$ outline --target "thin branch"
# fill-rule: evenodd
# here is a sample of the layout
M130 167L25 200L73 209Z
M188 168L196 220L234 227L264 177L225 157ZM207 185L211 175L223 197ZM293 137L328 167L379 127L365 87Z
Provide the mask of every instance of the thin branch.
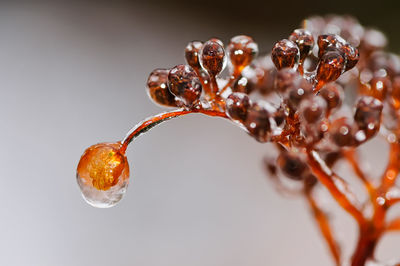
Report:
M328 190L332 196L339 204L342 208L355 218L358 223L362 225L365 221L365 218L359 208L359 204L356 199L355 195L351 192L347 183L341 178L334 173L325 163L321 158L317 152L312 150L308 150L307 154L310 166L312 171L318 179Z
M400 217L399 217L389 222L388 223L386 227L386 231L399 231L400 233Z
M343 155L344 153L346 159L352 168L357 177L359 178L367 190L371 197L374 193L375 189L373 185L368 177L361 168L359 160L358 155L354 149L350 149L343 152Z
M400 202L400 188L396 186L393 186L386 192L385 197L387 201L387 205L390 207Z
M126 136L122 142L121 152L124 153L128 145L136 138L144 133L148 131L157 125L165 121L169 120L173 118L182 116L193 113L199 113L204 114L210 116L217 117L228 118L224 112L216 111L212 110L196 109L191 111L182 109L172 111L163 113L153 116L142 121L136 125L128 132Z
M341 255L340 248L336 240L332 231L330 223L326 213L319 207L316 201L313 196L311 191L306 191L305 194L308 202L310 206L315 219L319 227L321 233L327 243L329 247L330 252L337 266L339 266L341 261Z
M389 160L388 164L384 173L381 180L382 180L381 187L382 189L386 190L394 185L399 174L400 168L400 143L396 142L390 144Z
M400 197L398 198L394 198L388 199L388 205L391 206L396 205L394 204L400 203Z

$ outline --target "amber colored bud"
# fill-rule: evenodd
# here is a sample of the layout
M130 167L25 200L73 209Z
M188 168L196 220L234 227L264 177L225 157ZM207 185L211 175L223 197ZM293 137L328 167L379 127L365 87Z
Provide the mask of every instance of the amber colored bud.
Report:
M212 39L203 44L200 54L200 62L203 68L212 76L216 76L220 73L221 73L224 68L226 65L226 56L225 51L222 44L219 40L213 39Z
M388 54L387 53L388 61L386 69L388 73L388 75L392 78L396 77L395 76L400 74L400 56L396 54L390 54L392 53Z
M119 143L101 143L92 146L86 149L79 162L77 169L77 179L83 191L87 187L91 187L100 190L105 191L116 185L126 182L129 177L129 166L125 155L120 152L121 144Z
M313 96L315 97L310 97L302 102L300 105L299 111L302 118L303 119L308 123L314 123L322 119L324 114L325 114L327 108L327 104L326 103L322 98L318 96Z
M306 121L304 113L303 115L302 113L300 117L301 118L300 123L301 121L301 127L300 129L304 138L305 139L301 139L302 145L312 145L320 141L324 136L328 129L329 124L327 120L321 120L324 116L326 110L322 108L322 113L319 113L320 109L319 108L315 110L310 110L311 112L307 114L305 114L309 116L307 119L316 121L311 123Z
M328 110L331 110L341 105L343 96L343 89L339 84L335 83L332 82L325 85L320 91L320 96L326 101Z
M275 80L277 72L276 68L272 65L272 69L268 68L257 68L256 71L256 77L257 81L256 84L256 88L261 95L267 95L275 91Z
M376 72L374 76L369 82L361 84L360 89L360 93L364 95L372 96L381 101L384 101L386 97L388 90L391 86L391 82L388 76L384 75L376 75Z
M346 44L346 42L343 38L338 35L334 34L327 34L325 35L319 35L318 38L317 42L319 50L318 53L319 58L320 58L326 53L331 50L337 50L339 49Z
M192 107L199 99L201 95L202 90L202 86L198 77L196 73L193 68L187 65L177 65L170 70L168 77L168 82L169 88L171 93L181 100L187 107Z
M326 26L326 21L324 17L318 16L312 16L303 20L301 24L302 27L314 33L322 32Z
M341 147L347 146L351 146L355 144L355 139L353 130L351 122L345 117L336 120L332 123L329 129L329 132L331 136L331 138L335 144Z
M248 109L251 105L251 102L249 97L244 93L235 92L228 96L226 100L226 112L229 117L233 120L236 120L242 123L246 120L247 116Z
M258 53L258 46L251 37L243 35L239 35L232 38L228 46L228 51L231 63L236 71L241 72L244 67L248 66Z
M345 71L347 71L351 69L358 63L360 55L358 49L354 47L349 44L344 44L340 49L340 51L342 51L345 57L346 61Z
M303 29L297 29L290 35L289 40L295 43L296 43L299 48L300 52L300 60L303 61L310 53L311 52L314 45L314 39L312 34L310 31Z
M383 33L377 30L373 29L369 29L365 31L362 41L361 45L365 50L370 51L379 50L384 48L387 44L387 39Z
M329 51L322 56L317 67L317 71L316 78L321 87L322 83L323 84L334 81L340 77L340 76L344 71L346 62L344 58L340 52L338 51Z
M245 77L241 77L235 81L232 87L232 91L235 92L240 92L248 94L252 92L255 88L256 84L254 83L258 82L254 79Z
M254 137L257 141L262 142L268 142L271 130L271 125L270 121L272 106L265 102L259 101L255 102L248 108L247 117L244 124L250 135Z
M150 98L157 104L170 107L175 107L176 105L175 96L169 91L168 86L168 76L169 70L165 69L154 69L149 76L147 82L147 91Z
M199 56L203 43L200 41L192 41L186 46L185 51L185 57L186 61L191 67L195 69L199 69L201 68L199 60Z
M305 160L302 155L298 152L287 152L284 151L278 156L277 160L277 164L278 166L285 175L286 176L293 180L302 180L308 172L308 166Z
M343 157L343 153L339 150L340 151L332 151L325 154L324 159L325 162L328 167L333 167L337 161Z
M284 68L280 70L277 73L275 80L275 87L278 91L283 92L284 92L289 88L293 86L298 80L302 78L296 70L292 68Z
M390 59L388 56L388 54L382 51L375 51L368 57L366 63L366 67L373 72L379 71L383 69L386 71L390 70L389 69L390 63Z
M309 191L310 190L318 184L318 180L314 175L310 173L311 174L306 174L304 178L304 186L305 190Z
M312 86L308 81L303 78L300 78L295 81L288 89L288 94L287 101L288 105L291 109L296 110L300 103L304 100L308 98L312 93Z
M345 23L341 28L341 32L340 33L343 38L347 40L347 42L356 47L358 47L365 32L364 27L355 19L351 17L347 17Z
M299 49L295 43L286 39L283 39L275 44L272 50L271 58L277 69L279 70L286 67L292 68L297 67L297 66L299 62L300 53Z
M373 97L367 96L362 96L358 101L356 105L356 109L354 119L360 129L365 131L367 136L369 137L375 134L379 129L381 121L381 115L383 107L382 102L378 100Z
M387 75L392 78L399 74L400 74L400 57L394 54L391 54L380 50L372 53L367 59L364 63L366 68L372 72L375 73L375 72L379 72L386 71Z

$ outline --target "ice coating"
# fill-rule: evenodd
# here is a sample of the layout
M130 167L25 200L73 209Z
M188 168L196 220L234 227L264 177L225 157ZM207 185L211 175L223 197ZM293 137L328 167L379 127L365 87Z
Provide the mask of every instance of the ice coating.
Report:
M126 191L129 181L129 165L125 156L119 149L123 146L119 143L101 143L92 146L85 150L78 165L76 178L84 199L91 205L95 207L104 208L112 207L120 201Z

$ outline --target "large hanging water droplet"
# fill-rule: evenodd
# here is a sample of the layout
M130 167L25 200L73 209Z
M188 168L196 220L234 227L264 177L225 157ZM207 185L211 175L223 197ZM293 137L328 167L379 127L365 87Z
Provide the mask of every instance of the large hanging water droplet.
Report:
M120 152L121 144L119 143L102 143L91 146L87 149L82 156L78 165L76 178L83 196L87 203L98 208L108 208L117 204L122 198L127 188L129 181L129 165L126 156Z

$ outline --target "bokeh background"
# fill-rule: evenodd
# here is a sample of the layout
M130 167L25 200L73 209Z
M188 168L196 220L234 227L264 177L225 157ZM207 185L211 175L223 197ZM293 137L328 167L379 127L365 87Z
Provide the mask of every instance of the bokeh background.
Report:
M75 180L75 169L83 149L98 142L119 140L137 122L162 110L150 102L145 91L145 82L149 73L156 67L169 67L184 62L183 50L189 40L204 40L216 36L227 42L234 35L249 34L259 43L261 51L269 51L275 41L285 37L308 15L334 13L355 15L364 24L378 27L388 34L391 49L400 53L399 18L399 1L265 1L257 0L235 1L149 1L0 1L0 138L2 145L0 156L0 265L83 265L198 266L331 265L331 260L303 200L282 197L272 187L264 172L262 159L272 152L271 146L259 144L240 130L225 121L194 115L166 123L137 140L129 149L128 156L131 166L131 182L127 195L119 205L110 209L96 209L84 203ZM332 210L336 229L347 254L351 250L356 234L353 221L328 199L326 204ZM400 236L392 235L385 238L378 248L378 258L400 258L399 247ZM366 156L374 162L373 173L386 155L385 146L374 142L366 146Z

